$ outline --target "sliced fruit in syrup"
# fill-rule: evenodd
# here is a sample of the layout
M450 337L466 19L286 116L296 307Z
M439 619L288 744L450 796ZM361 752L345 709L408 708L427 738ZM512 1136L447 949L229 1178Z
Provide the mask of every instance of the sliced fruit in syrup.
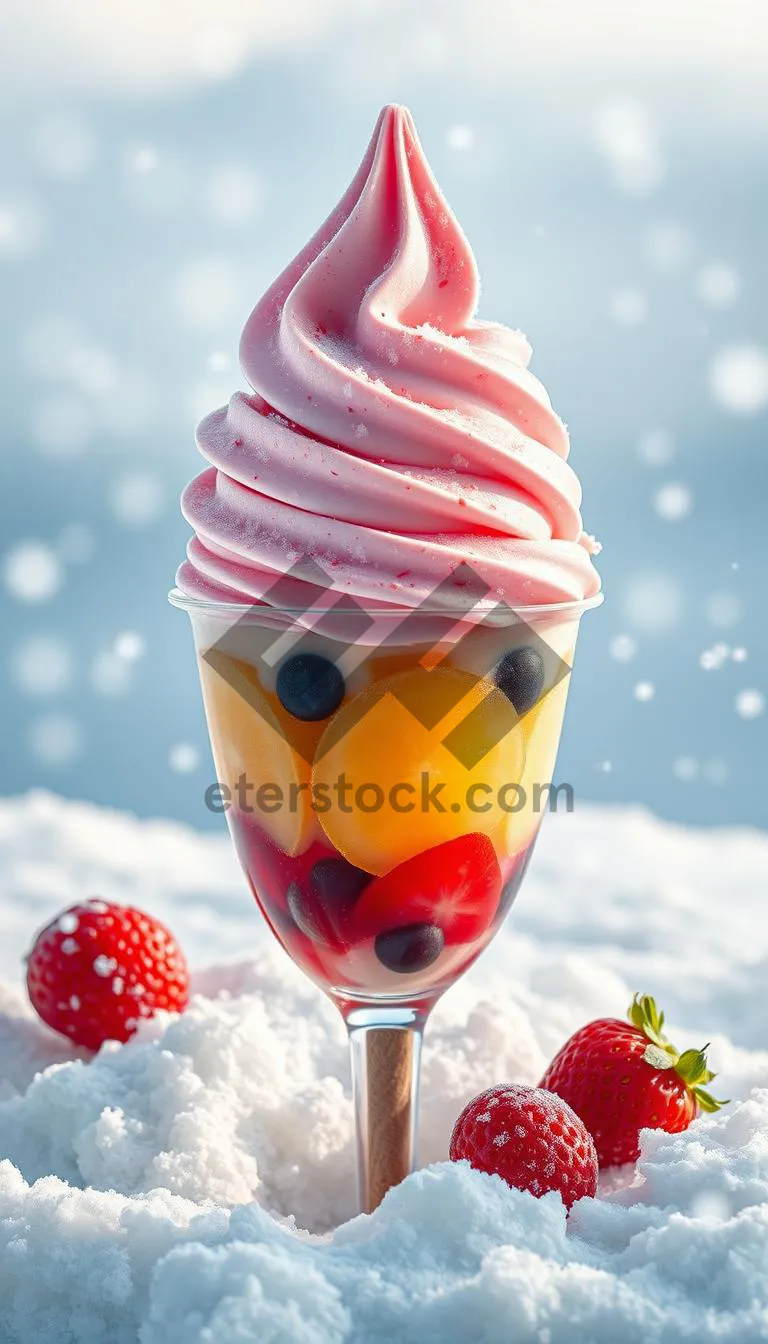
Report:
M486 833L504 853L503 837L510 817L499 801L500 790L522 778L525 764L524 734L513 706L496 687L458 669L412 669L383 680L345 704L330 721L315 750L312 782L330 802L317 817L332 845L355 865L379 875L418 854L421 848L432 848L474 831ZM334 792L342 776L354 788L345 803ZM377 790L382 804L370 806L373 790ZM364 795L359 786L370 781L370 792Z
M274 810L258 809L259 823L280 849L291 855L299 854L310 843L316 820L309 806L310 761L323 726L300 722L289 716L277 697L262 686L255 668L212 647L201 656L199 664L215 762L220 782L229 788L232 801L239 798L239 781L244 777L247 807L255 812L255 792L261 784L277 786L283 803Z
M351 912L349 923L351 938L355 941L415 924L428 923L439 927L447 944L469 943L482 936L492 923L499 904L502 882L500 869L492 842L482 833L472 833L424 851L371 882L365 889Z

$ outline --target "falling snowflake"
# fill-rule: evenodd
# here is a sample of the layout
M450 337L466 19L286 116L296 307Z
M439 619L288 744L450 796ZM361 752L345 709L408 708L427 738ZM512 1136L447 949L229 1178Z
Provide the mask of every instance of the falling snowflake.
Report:
M714 646L703 651L699 659L699 663L702 669L706 671L719 670L724 666L729 656L730 652L729 646L724 643L717 643Z
M724 591L713 594L708 600L706 606L706 615L711 624L718 628L728 629L738 623L742 616L742 603L740 598L734 593Z
M142 636L136 632L128 630L120 633L114 641L113 650L116 657L127 662L135 662L143 656L145 649L145 642Z
M634 697L640 702L649 702L655 697L655 686L650 681L642 681L635 684L633 691Z
M662 573L646 572L634 576L626 585L623 604L626 617L635 629L654 634L666 633L677 624L683 610L683 595L679 584L672 577Z
M12 673L16 683L23 692L34 696L53 696L64 690L71 681L73 666L71 650L63 640L53 635L41 635L28 638L16 650L12 660Z
M212 172L205 191L205 198L208 211L218 223L231 227L240 227L252 221L261 211L263 199L263 186L257 175L245 164L230 163L221 165Z
M673 775L681 782L691 782L697 778L699 771L699 764L695 757L688 756L680 756L673 761L672 768Z
M191 773L196 770L200 762L200 754L198 750L193 744L186 742L181 742L174 745L169 751L169 766L174 773L183 774Z
M475 144L475 132L468 126L461 124L457 124L450 127L446 134L446 143L450 149L460 152L466 152L472 150Z
M125 150L121 167L121 190L131 208L142 215L153 217L167 217L180 210L191 197L193 189L193 181L189 166L178 157L149 143L131 145Z
M674 443L670 434L664 430L654 429L644 434L638 444L638 454L649 466L658 467L666 465L672 458L674 454Z
M229 355L224 351L217 350L213 352L208 356L207 365L210 370L215 373L222 373L229 369L231 361Z
M754 415L768 407L768 351L760 347L749 345L734 345L723 349L715 356L710 367L710 387L715 400L723 409L738 415Z
M90 670L91 685L98 695L108 698L116 698L127 694L131 688L133 677L133 671L131 662L120 656L113 650L103 650L93 659Z
M637 642L634 637L628 634L621 633L613 637L610 643L609 648L610 656L616 660L622 662L630 661L636 656L638 647Z
M161 512L165 501L163 488L158 478L148 471L132 471L124 474L115 481L111 490L109 500L112 511L117 519L126 526L139 528L153 522Z
M3 562L2 570L5 586L10 595L19 601L33 604L47 601L59 591L63 577L60 562L51 547L45 543L29 540L16 545L6 556Z
M664 167L654 126L647 108L637 101L620 99L604 103L598 110L594 125L595 140L609 167L614 183L618 189L635 196L649 196L660 184L664 176Z
M42 453L52 457L67 458L79 455L93 439L95 428L92 412L87 402L83 397L70 394L64 394L54 397L44 398L35 405L32 415L31 431L33 440Z
M736 713L745 720L756 719L762 715L765 709L765 697L762 692L756 689L751 688L742 690L737 696L735 702Z
M644 242L644 250L651 264L661 271L670 272L680 269L691 258L693 251L693 241L689 231L682 225L672 222L663 222L651 226L646 235Z
M714 787L721 787L727 783L730 772L728 764L726 761L720 758L713 757L706 760L703 767L703 774L707 783Z
M236 269L229 261L214 256L189 262L178 271L173 282L173 297L178 315L189 327L204 330L228 325L238 311L243 290L243 285Z
M654 497L654 508L659 517L666 521L673 522L681 521L690 514L693 504L692 494L689 488L680 482L670 482L663 485L656 493Z
M711 262L701 268L696 277L696 291L703 302L714 308L726 308L735 302L741 291L741 279L736 269L727 263Z
M32 754L43 764L53 766L66 766L75 760L81 753L83 744L82 731L77 721L69 715L52 714L41 717L34 721L29 732L29 744Z
M140 144L132 147L127 151L126 162L132 171L141 174L149 173L156 170L160 162L160 157L156 148L150 144Z
M630 327L638 326L646 320L648 313L648 302L646 296L638 289L627 286L615 291L611 298L611 312L614 320L623 326Z
M14 262L23 260L32 255L37 251L44 239L46 230L42 207L31 197L24 194L14 194L0 197L0 261Z
M118 366L118 362L108 350L92 341L84 339L74 344L67 353L65 367L68 376L81 390L94 397L111 397L119 393L126 377L126 368Z

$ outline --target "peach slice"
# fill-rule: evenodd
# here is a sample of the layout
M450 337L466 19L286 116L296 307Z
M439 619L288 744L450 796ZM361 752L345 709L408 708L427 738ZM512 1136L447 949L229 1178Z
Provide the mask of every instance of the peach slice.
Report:
M382 874L420 852L474 831L488 835L501 854L505 852L505 831L510 817L498 800L500 790L521 780L525 762L524 736L512 705L491 683L458 670L412 668L377 682L341 708L328 725L316 749L312 774L313 799L326 836L349 861L372 874Z
M233 799L238 799L238 781L243 775L249 787L244 797L262 827L282 851L292 856L304 851L311 839L316 822L310 804L311 758L326 724L301 722L286 712L275 694L265 689L252 666L212 647L199 660L204 699L219 782L228 786ZM274 793L265 790L263 808L257 805L256 796L259 786L276 786Z

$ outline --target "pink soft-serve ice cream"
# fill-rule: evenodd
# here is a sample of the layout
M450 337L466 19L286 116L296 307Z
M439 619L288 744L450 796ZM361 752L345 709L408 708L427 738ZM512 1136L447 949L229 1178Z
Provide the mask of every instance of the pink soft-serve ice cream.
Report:
M580 614L598 597L599 581L581 519L579 482L568 462L569 436L529 368L530 346L520 333L475 317L479 280L471 250L429 171L407 110L386 107L362 163L339 206L253 310L242 336L240 360L251 389L202 421L197 437L208 467L185 490L182 509L195 530L174 599L191 610L218 778L229 799L228 822L255 895L277 935L305 970L337 997L438 995L483 948L516 897L539 826L534 788L552 778Z
M241 365L253 393L237 393L198 427L198 444L209 465L185 490L182 508L195 533L176 580L186 596L238 604L266 602L277 577L291 569L291 601L308 606L318 597L317 564L339 592L376 607L413 608L440 588L440 601L451 602L451 574L466 561L495 597L516 608L589 599L601 586L591 558L596 546L582 528L579 481L568 463L569 435L529 366L531 347L521 332L475 317L480 282L474 257L426 162L409 111L393 105L383 109L363 161L340 204L254 308L241 338Z

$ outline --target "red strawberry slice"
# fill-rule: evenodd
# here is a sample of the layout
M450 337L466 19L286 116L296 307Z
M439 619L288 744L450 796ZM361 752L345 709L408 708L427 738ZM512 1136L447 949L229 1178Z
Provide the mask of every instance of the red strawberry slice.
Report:
M485 834L472 833L426 850L372 881L359 898L350 916L350 929L353 940L362 939L405 926L420 923L436 924L442 930L447 944L470 943L486 932L498 908L502 882L499 866L492 843Z

